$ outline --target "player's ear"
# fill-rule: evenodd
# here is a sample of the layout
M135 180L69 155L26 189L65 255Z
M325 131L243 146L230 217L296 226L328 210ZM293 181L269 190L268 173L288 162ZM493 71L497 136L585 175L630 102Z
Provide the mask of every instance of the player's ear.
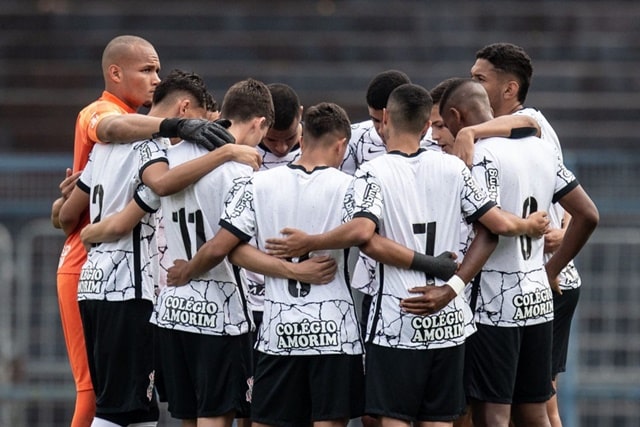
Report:
M506 85L504 91L504 98L506 99L510 99L517 98L519 89L519 84L517 81L513 80L509 80Z
M118 65L114 64L110 64L107 70L107 74L110 79L115 82L119 83L122 79L122 71L121 69Z
M427 120L424 127L423 128L420 135L421 135L421 140L425 136L428 130L431 126L432 123L431 120Z
M179 117L184 117L191 106L191 103L189 99L182 99L179 103Z

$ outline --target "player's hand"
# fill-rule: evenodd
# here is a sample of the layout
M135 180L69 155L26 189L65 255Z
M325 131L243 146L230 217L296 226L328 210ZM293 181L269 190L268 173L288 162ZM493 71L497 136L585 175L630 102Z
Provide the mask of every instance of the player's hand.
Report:
M415 287L409 290L410 293L420 294L420 295L403 299L400 302L401 309L406 312L418 315L427 315L435 313L445 307L456 295L455 291L450 286L447 285L443 286L427 286Z
M80 234L80 238L85 249L87 253L89 252L92 246L92 242L89 241L89 236L91 232L91 230L92 224L88 224L81 230Z
M311 252L312 248L310 244L310 236L301 230L290 228L284 228L281 232L284 238L267 238L265 247L270 255L276 256L282 258L289 258L298 257Z
M172 137L179 137L184 140L190 142L195 143L211 151L228 143L235 143L235 138L227 130L231 122L227 120L218 120L213 122L202 119L185 119L172 118L161 121L159 132L153 136Z
M167 286L182 286L186 284L189 280L189 276L187 270L187 266L188 262L186 260L179 259L175 260L173 266L168 269L167 274Z
M310 258L302 262L292 264L292 267L296 280L300 282L314 284L326 284L330 282L334 279L337 268L337 264L333 258L324 255Z
M234 161L245 164L251 167L255 171L259 170L262 163L262 159L260 155L257 150L253 147L242 145L230 144L226 144L219 149L228 151L232 161Z
M549 228L544 235L544 253L552 253L556 251L560 245L563 239L565 233L564 229L553 228Z
M472 130L468 128L461 128L455 138L454 144L445 151L458 157L469 167L471 167L473 163L475 136Z
M547 212L543 211L538 211L529 215L526 219L528 226L527 228L528 230L526 234L530 237L535 238L539 238L543 236L548 229L549 223L550 223Z
M65 179L59 183L59 187L61 196L65 201L69 197L79 178L82 172L83 171L79 171L73 174L71 169L67 167L65 174Z
M557 293L558 295L562 295L562 291L560 287L560 280L559 276L554 276L556 277L549 276L548 272L547 270L547 275L550 286L553 292Z

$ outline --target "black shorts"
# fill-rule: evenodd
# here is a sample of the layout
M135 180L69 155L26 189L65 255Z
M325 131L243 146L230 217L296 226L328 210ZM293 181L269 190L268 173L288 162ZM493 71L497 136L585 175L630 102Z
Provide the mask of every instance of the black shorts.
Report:
M466 402L464 392L463 379L465 344L459 346L428 350L418 350L396 349L367 343L365 380L366 386L365 414L376 416L383 416L408 421L451 421L459 417L464 411Z
M503 404L538 403L547 401L553 394L551 383L551 359L552 321L536 325L523 327L500 327L477 324L477 331L467 339L467 354L465 364L465 386L468 399Z
M161 359L169 411L175 419L194 419L200 417L218 417L234 411L238 417L248 416L251 381L249 361L250 353L248 334L233 336L217 336L187 332L162 328L158 328L162 354Z
M552 357L552 379L556 377L558 373L566 371L566 366L571 324L579 299L580 291L580 287L563 291L562 295L554 293L553 297L554 307L553 334Z
M154 326L149 321L153 308L152 301L135 299L124 301L108 301L84 300L79 303L87 350L90 373L96 396L96 414L121 414L133 412L150 411L158 407L154 394L154 349Z
M251 411L251 419L259 423L283 427L309 426L311 422L359 417L363 414L364 386L362 355L341 355L277 356L259 353L254 384Z

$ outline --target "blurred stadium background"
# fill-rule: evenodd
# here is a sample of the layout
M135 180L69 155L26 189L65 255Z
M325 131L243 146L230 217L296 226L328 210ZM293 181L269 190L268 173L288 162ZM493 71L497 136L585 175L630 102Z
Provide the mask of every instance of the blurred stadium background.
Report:
M343 105L354 122L367 118L364 94L372 75L394 67L408 73L415 82L430 88L447 77L468 75L476 50L488 43L507 41L524 46L534 61L534 78L527 104L540 108L555 127L564 148L566 162L599 206L602 224L577 260L584 284L574 329L568 372L560 377L560 397L565 427L628 427L640 425L640 249L640 151L637 146L640 101L640 1L483 0L311 0L307 1L119 0L1 0L0 15L0 426L65 426L71 417L74 393L59 322L54 275L64 236L49 225L48 214L66 167L71 165L74 120L78 111L101 93L103 86L99 62L104 45L117 34L138 34L152 42L160 55L164 73L176 67L201 73L220 102L228 85L248 76L268 82L285 82L297 90L304 105L330 100ZM179 425L164 416L161 425Z

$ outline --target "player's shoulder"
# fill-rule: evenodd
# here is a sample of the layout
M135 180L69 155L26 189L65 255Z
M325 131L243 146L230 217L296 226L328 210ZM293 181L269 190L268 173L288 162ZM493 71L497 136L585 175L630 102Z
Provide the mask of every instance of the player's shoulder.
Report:
M351 133L350 144L354 144L358 143L367 142L376 136L377 136L374 125L372 120L368 120L364 121L351 124Z

